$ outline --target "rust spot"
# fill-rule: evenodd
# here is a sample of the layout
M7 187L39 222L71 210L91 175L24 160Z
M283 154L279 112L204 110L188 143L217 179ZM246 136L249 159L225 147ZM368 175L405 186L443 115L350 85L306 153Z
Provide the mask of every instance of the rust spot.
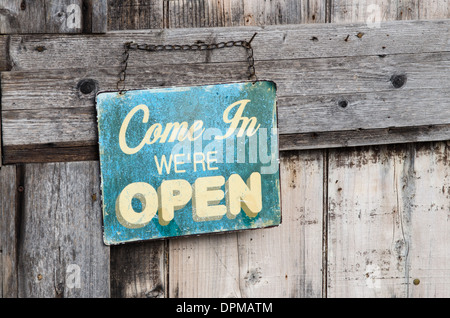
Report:
M34 49L39 52L43 52L43 51L47 50L45 46L38 46Z
M245 24L247 25L252 24L253 20L253 16L250 14L249 14L245 16Z
M364 34L363 32L358 32L358 34L356 35L358 38L362 38Z

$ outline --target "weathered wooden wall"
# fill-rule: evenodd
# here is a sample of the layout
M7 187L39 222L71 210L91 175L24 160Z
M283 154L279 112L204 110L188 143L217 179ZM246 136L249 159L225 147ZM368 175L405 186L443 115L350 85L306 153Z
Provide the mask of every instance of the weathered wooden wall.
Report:
M283 225L277 228L140 243L109 247L102 245L99 174L97 161L12 165L2 166L0 172L0 297L301 297L450 297L450 286L446 280L450 273L450 208L449 145L444 141L350 148L286 151L281 152L282 205ZM305 0L242 1L232 0L137 0L111 1L60 1L34 8L30 0L21 8L21 1L0 1L0 33L91 33L112 30L254 26L283 24L345 22L374 23L373 17L379 17L382 21L450 18L447 0L407 1ZM66 30L67 22L51 22L53 18L66 16L63 9L74 3L81 5L82 27ZM1 74L6 78L15 77L19 86L10 90L31 89L40 82L39 75L30 83L18 65L0 65L2 69L17 69ZM415 65L437 63L430 55L422 55ZM89 3L100 3L108 18L93 19L94 13L103 11ZM77 73L51 73L53 83ZM319 77L307 83L310 90L323 85ZM363 77L373 84L370 68ZM448 63L448 55L439 55L439 62ZM370 67L370 62L358 62L361 67ZM323 72L334 64L323 63ZM73 278L80 272L79 285ZM332 80L333 72L328 72L327 81ZM353 60L349 59L341 66L350 65ZM52 11L57 2L60 11ZM441 34L423 34L424 38ZM36 94L52 94L37 90ZM36 21L30 24L30 14Z

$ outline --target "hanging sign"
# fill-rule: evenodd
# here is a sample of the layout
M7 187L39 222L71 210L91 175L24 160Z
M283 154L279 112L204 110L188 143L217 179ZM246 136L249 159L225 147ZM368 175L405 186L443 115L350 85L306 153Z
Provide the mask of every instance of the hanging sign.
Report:
M97 94L96 103L97 107L103 213L104 241L107 245L135 241L275 226L281 223L276 97L276 85L269 81L250 82L188 87L177 87L117 92L105 92Z

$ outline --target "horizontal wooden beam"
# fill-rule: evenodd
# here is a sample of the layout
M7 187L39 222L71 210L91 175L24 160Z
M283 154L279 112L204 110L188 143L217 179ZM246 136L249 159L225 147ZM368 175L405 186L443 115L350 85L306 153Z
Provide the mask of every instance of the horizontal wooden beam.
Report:
M119 68L124 43L128 41L147 44L188 44L243 40L250 40L254 33L258 33L252 43L257 61L285 60L309 58L319 58L410 53L423 53L450 50L450 26L448 20L419 21L403 21L383 22L378 29L364 24L317 24L287 25L256 27L236 27L177 29L161 29L134 31L113 31L103 35L63 34L46 34L14 35L10 36L8 57L11 61L2 61L6 65L12 65L12 70L34 70L65 69L82 67L89 68ZM245 52L240 54L238 48L211 51L193 52L186 51L149 53L141 52L132 53L130 60L131 66L149 67L159 64L212 63L219 62L237 62L245 60Z
M147 32L114 32L103 35L39 35L13 36L8 40L11 71L1 73L3 151L4 163L91 160L98 158L95 101L96 92L104 90L114 90L117 82L122 43L129 40L152 44L191 44L202 39L205 43L249 38L255 32L259 32L253 43L258 78L276 81L279 113L280 148L284 150L367 145L450 139L450 59L449 20L437 21L411 21L382 23L380 28L370 28L365 25L334 25L328 24L275 26L260 28L234 28L155 30ZM246 80L247 68L245 51L230 49L202 52L131 52L126 83L127 89L208 84ZM425 32L437 36L424 36Z

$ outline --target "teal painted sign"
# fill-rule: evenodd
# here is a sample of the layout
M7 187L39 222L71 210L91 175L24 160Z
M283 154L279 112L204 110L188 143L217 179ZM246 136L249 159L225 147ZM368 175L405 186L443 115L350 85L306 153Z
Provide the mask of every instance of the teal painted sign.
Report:
M98 94L96 100L97 110L102 190L104 241L107 245L135 241L275 226L281 223L276 97L276 85L269 81L249 82L187 87L177 87L127 91L121 94L117 92L103 92Z

